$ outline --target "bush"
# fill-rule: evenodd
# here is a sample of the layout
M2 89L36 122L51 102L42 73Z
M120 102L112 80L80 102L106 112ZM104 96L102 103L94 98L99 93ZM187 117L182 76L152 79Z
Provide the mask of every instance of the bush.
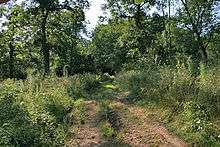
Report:
M215 112L219 112L220 110L220 81L219 83L220 79L219 77L220 73L218 70L214 70L200 76L199 79L196 84L196 88L199 89L197 94L196 101L201 104L203 104L206 108L207 111L212 114L218 114Z
M77 75L73 77L72 78L72 83L68 88L68 92L71 97L75 99L82 98L90 98L90 97L101 85L99 77L95 75L89 74L86 74L82 75Z
M157 71L155 70L149 70L137 71L131 70L133 71L128 71L124 73L120 73L116 78L116 82L119 86L122 91L126 91L130 93L129 94L127 98L130 101L135 101L142 100L144 99L149 100L153 99L156 100L155 97L156 98L158 94L156 90L158 87L158 82L160 78L160 77Z
M69 120L68 115L72 110L74 106L74 102L68 95L66 89L68 82L66 79L61 79L53 78L42 80L33 78L26 81L14 81L10 80L4 81L0 87L0 108L1 112L0 117L0 145L5 146L9 145L12 146L62 146L67 135L68 131L68 124Z
M100 121L99 119L100 124L99 122L100 129L102 133L103 136L109 139L113 138L116 134L117 128L118 127L117 120L118 119L116 113L112 107L110 101L108 100L102 100L99 104L99 109L98 114Z
M113 128L112 128L110 123L106 121L105 122L101 122L100 127L101 133L102 131L102 136L108 139L112 138L114 136L115 132Z
M168 101L168 103L173 102L181 103L185 101L186 100L190 100L194 97L196 90L194 84L196 80L195 78L191 76L191 75L185 67L184 65L177 65L176 68L172 68L164 67L160 69L160 73L161 79L159 82L160 93L162 94L163 100L164 101Z
M188 142L197 146L218 146L220 145L219 134L220 130L215 129L214 125L210 118L210 114L206 112L206 107L197 103L198 102L191 101L189 102L184 103L183 107L184 107L183 111L176 116L175 115L175 120L169 124L170 127L175 130L175 132L184 137Z
M6 91L7 92L1 93L0 100L0 112L1 110L0 119L0 145L2 146L7 145L24 146L33 145L37 142L39 138L38 139L37 127L32 123L30 118L28 112L24 109L18 104L16 102L16 95L15 93Z

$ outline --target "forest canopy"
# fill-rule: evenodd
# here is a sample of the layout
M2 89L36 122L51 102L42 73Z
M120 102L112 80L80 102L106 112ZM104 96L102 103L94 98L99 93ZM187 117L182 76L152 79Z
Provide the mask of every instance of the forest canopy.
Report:
M29 69L48 75L52 70L61 76L64 68L66 68L69 75L86 72L107 72L114 73L119 71L124 64L146 57L153 60L158 64L174 65L178 62L184 63L191 62L191 69L194 74L199 74L198 68L200 63L211 66L218 62L219 56L219 15L218 11L219 7L219 2L215 0L199 1L201 0L181 0L177 1L145 0L134 1L124 0L118 1L108 0L103 7L103 11L109 11L110 15L105 19L109 24L102 25L98 25L93 32L92 38L88 40L82 37L82 32L86 32L85 11L90 5L88 1L84 0L74 1L42 0L31 0L30 2L26 1L20 4L10 1L11 6L1 5L1 16L7 20L3 25L1 31L1 60L0 64L1 68L1 74L3 78L25 76ZM95 68L90 67L95 66Z

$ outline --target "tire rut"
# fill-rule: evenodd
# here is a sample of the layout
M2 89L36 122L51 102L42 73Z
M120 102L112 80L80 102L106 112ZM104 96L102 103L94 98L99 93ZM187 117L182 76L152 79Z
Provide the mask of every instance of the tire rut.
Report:
M188 145L181 139L169 132L164 125L154 120L148 116L146 114L146 110L142 108L135 106L131 106L129 105L126 113L121 112L121 119L123 123L124 129L127 131L123 134L122 141L126 143L136 147L158 146L167 147L187 147ZM118 105L120 105L124 106L126 105L119 102Z
M99 145L100 144L104 143L104 142L102 138L98 127L97 126L97 122L98 118L97 117L97 113L98 109L97 102L93 101L87 101L85 105L86 105L87 111L86 115L86 119L85 123L77 127L74 127L74 125L71 129L71 133L74 134L72 139L68 141L67 142L65 146L68 147L95 147Z
M140 107L128 105L120 102L111 102L115 107L118 114L118 119L120 119L120 128L117 133L117 138L114 138L123 144L126 144L126 146L139 147L149 147L153 146L166 147L187 147L187 144L182 140L168 131L164 125L152 119L146 114L146 110ZM94 147L115 146L103 139L99 128L98 127L98 121L99 119L97 115L98 111L98 103L95 101L87 101L86 104L87 109L86 118L87 118L85 124L81 125L77 127L72 127L71 132L75 135L70 140L66 142L66 147ZM106 143L109 144L111 145L106 145Z

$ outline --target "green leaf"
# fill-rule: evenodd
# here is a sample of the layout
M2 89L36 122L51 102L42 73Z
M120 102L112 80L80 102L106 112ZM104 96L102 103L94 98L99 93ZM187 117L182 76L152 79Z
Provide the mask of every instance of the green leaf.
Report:
M140 4L144 2L143 0L135 0L135 4Z

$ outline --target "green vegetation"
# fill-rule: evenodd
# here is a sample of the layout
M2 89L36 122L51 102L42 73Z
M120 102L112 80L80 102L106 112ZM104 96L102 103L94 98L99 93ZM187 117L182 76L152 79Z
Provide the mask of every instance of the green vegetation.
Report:
M68 127L73 123L77 123L77 121L84 121L83 114L82 105L82 101L73 101L69 96L67 92L66 87L68 83L67 79L50 78L45 80L35 79L26 80L25 82L19 81L7 80L1 83L0 94L0 107L1 113L0 117L1 119L0 123L1 135L0 144L3 145L28 146L59 146L64 144L64 140L67 136ZM79 111L74 111L77 109Z
M220 96L219 77L219 70L211 70L206 73L202 74L198 77L192 77L188 70L184 66L178 65L175 69L161 67L157 71L150 69L144 69L132 71L127 71L121 74L116 78L116 82L119 88L123 92L128 94L125 98L134 103L150 109L149 111L154 111L158 112L157 116L172 130L186 139L187 142L201 146L220 146L219 131L219 100Z
M175 141L180 144L187 144L191 146L220 146L220 23L219 12L220 4L219 0L181 0L177 3L173 0L106 0L102 12L109 12L106 17L101 17L99 22L92 32L88 32L86 24L86 11L90 6L90 1L84 0L29 0L16 2L12 0L8 3L0 0L0 59L0 146L69 146L87 146L96 144L102 146L140 146L148 144L155 146L164 145L176 146Z

